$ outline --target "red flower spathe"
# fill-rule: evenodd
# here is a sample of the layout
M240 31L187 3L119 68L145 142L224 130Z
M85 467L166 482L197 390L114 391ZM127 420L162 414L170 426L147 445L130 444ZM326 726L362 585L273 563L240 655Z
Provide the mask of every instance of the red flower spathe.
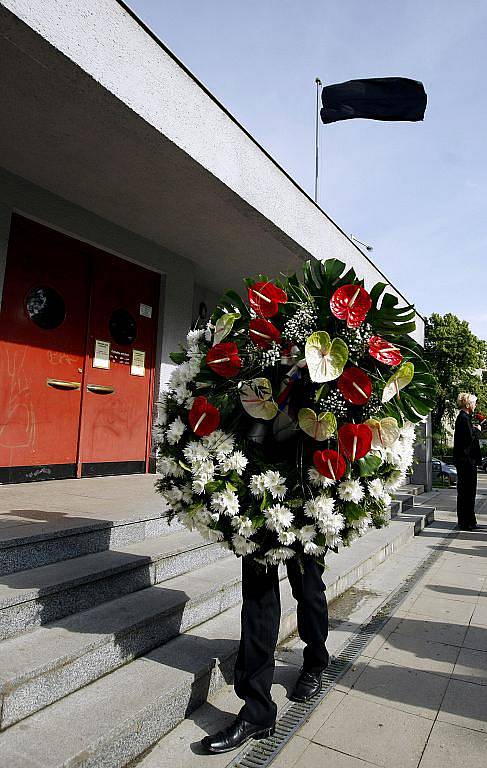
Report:
M336 290L330 300L330 307L332 312L338 319L345 320L349 328L356 328L361 325L372 305L372 300L368 293L362 286L350 284L341 287Z
M255 344L265 349L267 349L271 347L273 341L278 342L281 337L280 331L270 322L261 318L251 319L249 326L249 333L250 337Z
M339 428L338 433L339 449L353 462L364 457L371 450L372 436L372 431L366 424L359 424L347 423Z
M280 289L272 283L268 282L257 282L248 288L248 296L250 305L255 312L262 317L271 317L277 314L279 310L279 304L287 302L287 295L284 290Z
M234 342L224 342L214 345L208 352L206 356L206 363L210 369L219 375L225 378L231 378L240 370L242 363L238 353L238 348Z
M327 449L322 451L316 450L313 455L313 461L316 468L319 473L324 476L335 481L339 481L346 471L346 462L343 456L335 450Z
M399 348L395 346L390 342L378 336L372 336L369 340L369 351L370 355L382 363L393 366L399 365L403 361L403 356Z
M355 366L348 366L338 380L338 388L345 399L355 405L363 405L370 399L372 392L372 384L368 375L361 369Z
M216 407L209 403L207 399L202 396L197 396L194 401L191 409L188 415L188 421L195 434L200 437L208 435L214 432L220 424L220 412Z

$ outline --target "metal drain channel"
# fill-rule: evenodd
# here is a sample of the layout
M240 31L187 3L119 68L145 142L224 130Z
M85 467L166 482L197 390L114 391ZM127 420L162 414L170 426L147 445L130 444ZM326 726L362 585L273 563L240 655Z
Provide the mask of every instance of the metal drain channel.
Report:
M306 721L312 712L328 694L339 679L345 674L362 652L369 642L388 621L392 613L406 598L410 591L428 569L446 548L446 540L458 537L457 531L453 530L442 538L438 549L428 555L379 608L369 621L356 631L338 656L333 657L329 665L322 674L322 687L320 692L307 702L290 702L284 709L276 724L273 736L254 742L228 764L227 768L264 768L269 765L297 731Z

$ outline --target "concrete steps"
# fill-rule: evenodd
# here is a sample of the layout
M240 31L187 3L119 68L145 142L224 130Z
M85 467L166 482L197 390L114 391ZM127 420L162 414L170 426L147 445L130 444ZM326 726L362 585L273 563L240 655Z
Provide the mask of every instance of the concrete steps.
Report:
M4 576L0 584L0 640L17 635L39 625L43 625L125 595L159 583L188 571L208 564L228 555L228 550L217 544L206 543L198 534L181 531L108 550Z
M240 563L233 555L155 585L118 598L3 642L0 647L0 695L3 700L0 725L2 729L22 718L125 664L197 625L209 620L240 601Z
M154 650L81 688L12 726L1 737L2 754L10 767L34 764L43 768L99 768L122 768L141 755L166 733L225 683L231 682L240 629L240 605L236 604L161 644ZM372 531L351 548L329 559L330 569L325 576L329 601L334 599L412 538L415 530L427 522L426 516L418 509L413 520L395 520L385 529ZM38 706L43 687L37 688L34 680L29 681L27 665L24 669L24 683L4 700L5 725L10 718L18 717L32 695ZM295 606L287 579L281 580L282 612L280 641L296 629ZM241 564L232 557L213 565L214 583L219 583L217 570ZM170 581L199 579L200 570ZM20 683L19 668L16 675L10 675L8 691L15 677ZM59 739L60 728L66 736ZM43 663L36 668L41 672Z
M240 631L241 562L219 545L206 543L197 535L162 525L160 517L128 515L123 521L83 521L78 526L69 521L58 529L29 531L26 524L21 536L10 537L2 530L0 561L5 550L24 552L24 563L37 564L38 558L55 557L54 561L5 575L0 580L0 630L6 638L0 644L0 763L13 768L35 766L49 768L125 768L226 682L231 682ZM412 506L409 485L391 505L391 525L381 530L372 529L350 548L327 556L329 568L324 575L329 601L335 599L405 544L433 518L433 508ZM282 612L280 640L296 630L296 613L284 567L280 569ZM71 537L81 545L82 555L74 558L75 542L64 546ZM84 545L95 547L95 551L84 553Z
M154 537L182 530L182 526L176 521L170 524L162 514L162 502L161 509L151 514L135 514L116 520L87 519L72 517L63 517L57 523L50 522L45 525L37 523L27 523L9 527L5 524L0 530L0 576L38 567L143 541L148 538Z

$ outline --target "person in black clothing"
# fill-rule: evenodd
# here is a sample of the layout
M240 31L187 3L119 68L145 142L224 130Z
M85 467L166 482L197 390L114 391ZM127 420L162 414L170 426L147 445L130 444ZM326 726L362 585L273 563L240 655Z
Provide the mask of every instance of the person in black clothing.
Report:
M251 556L243 556L242 561L242 588L241 635L234 676L234 685L237 696L245 702L234 722L228 727L211 736L203 737L201 744L205 751L212 753L226 752L240 746L250 738L263 738L273 734L277 711L277 707L271 696L271 688L275 664L274 653L278 637L281 611L278 566L262 566ZM307 701L321 689L321 674L328 664L329 656L326 647L328 631L328 615L325 587L322 578L324 567L310 555L304 555L302 572L295 557L286 562L287 573L293 595L297 602L297 618L299 635L305 644L302 669L290 698L295 701Z
M481 460L481 454L479 440L479 430L472 424L472 416L476 406L477 396L467 393L459 393L457 404L460 410L455 423L454 442L454 462L457 469L457 509L458 527L462 530L473 530L478 526L475 514L475 505L477 482L477 466Z

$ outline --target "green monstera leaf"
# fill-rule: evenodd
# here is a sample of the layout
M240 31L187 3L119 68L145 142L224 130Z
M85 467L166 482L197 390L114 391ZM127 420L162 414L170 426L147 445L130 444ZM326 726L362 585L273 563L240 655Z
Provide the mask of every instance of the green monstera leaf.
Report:
M410 362L406 362L399 367L388 380L384 388L382 396L382 402L386 403L393 399L405 387L413 380L414 374L414 365Z
M331 340L330 335L325 331L317 331L309 336L306 342L305 349L305 356L311 380L315 382L320 383L331 381L339 377L343 371L348 358L348 348L344 341L338 338Z
M236 312L231 313L225 313L216 321L213 342L213 346L219 343L229 335L236 320L240 319L240 313Z
M328 439L337 431L337 423L336 418L332 412L322 412L316 415L315 411L309 408L302 408L298 413L298 422L301 429L308 435L317 441L323 441Z
M244 384L240 391L240 400L245 411L252 417L257 419L270 420L274 418L278 411L278 406L274 401L272 395L272 387L270 381L266 378L261 377L253 379L250 383Z
M372 434L372 448L388 448L392 446L400 436L400 429L397 420L393 417L384 417L386 418L378 419L372 418L365 421L365 424L370 427Z

